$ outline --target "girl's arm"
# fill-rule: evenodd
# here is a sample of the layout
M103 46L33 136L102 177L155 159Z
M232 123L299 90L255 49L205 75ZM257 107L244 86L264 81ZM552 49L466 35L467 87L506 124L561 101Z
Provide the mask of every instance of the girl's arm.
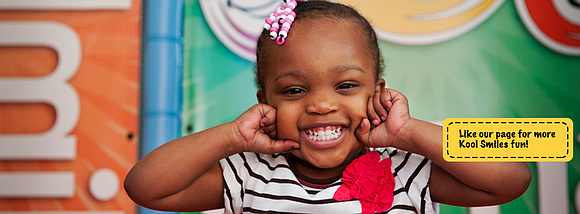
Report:
M461 206L480 206L500 204L508 202L520 196L527 188L531 180L531 173L526 163L468 162L448 162L443 159L442 134L441 126L415 119L410 117L406 97L399 92L391 89L384 89L369 100L368 114L369 118L362 121L357 133L361 141L369 147L393 147L422 155L433 161L431 172L430 185L432 199L437 202Z
M431 172L430 185L432 199L437 202L454 205L463 206L483 206L500 204L508 202L515 199L525 192L528 187L531 180L531 173L527 164L523 162L448 162L443 159L442 150L442 128L437 125L415 119L410 119L407 123L405 129L401 130L401 139L408 139L400 142L406 144L402 149L423 155L433 161Z
M272 140L268 135L275 135L275 109L266 105L258 104L248 110L235 120L191 135L185 136L169 142L152 151L140 160L129 172L124 183L127 194L138 204L151 209L169 211L199 211L220 208L224 207L222 171L217 161L234 154L247 151L266 153L272 153L285 151L296 146L297 143L290 141Z

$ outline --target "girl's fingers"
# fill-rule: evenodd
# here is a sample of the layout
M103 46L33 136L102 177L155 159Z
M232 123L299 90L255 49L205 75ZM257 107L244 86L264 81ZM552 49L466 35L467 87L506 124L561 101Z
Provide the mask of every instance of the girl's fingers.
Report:
M409 111L408 110L408 102L406 97L401 93L395 90L391 89L389 89L389 90L386 97L380 101L385 106L388 111L392 112L396 112L396 114L407 115L408 115Z
M268 133L274 131L276 128L276 124L268 121L270 119L266 118L262 118L260 121L260 131L261 129L264 133Z
M271 140L270 144L269 142L269 147L262 152L262 153L271 154L285 152L293 149L297 149L299 148L299 144L297 142L289 140Z
M379 101L380 101L381 105L387 110L385 111L390 111L390 109L392 106L392 98L391 89L386 89L388 88L384 89L382 93L381 92L381 97Z
M276 111L275 109L271 107L266 105L262 105L261 108L262 117L260 120L260 127L266 127L275 124L276 118Z
M273 139L277 139L277 132L275 126L276 125L270 127L269 126L267 130L264 130L264 133L268 135L269 137Z
M388 114L386 109L384 105L382 105L381 98L382 98L382 94L384 94L384 89L379 92L380 93L375 93L373 97L373 103L375 111L377 115L377 117L379 117L381 121L382 122L386 121L387 115Z
M274 126L263 127L262 126L259 130L261 133L266 134L271 138L275 139L277 135L275 124Z
M373 105L374 95L371 99L370 97L367 104L367 113L368 119L373 126L378 126L381 122L381 121L380 117L376 114L374 103Z
M387 90L384 94L383 92L384 95L381 100L381 104L388 110L389 112L395 102L404 101L404 96L399 92L393 89L385 89Z
M276 139L277 135L276 128L276 110L268 106L264 106L262 112L262 118L260 119L259 126L260 126L259 131L262 133L267 134L270 138L275 139Z
M368 144L368 142L371 126L369 119L365 118L364 117L360 124L355 131L356 136L364 145Z

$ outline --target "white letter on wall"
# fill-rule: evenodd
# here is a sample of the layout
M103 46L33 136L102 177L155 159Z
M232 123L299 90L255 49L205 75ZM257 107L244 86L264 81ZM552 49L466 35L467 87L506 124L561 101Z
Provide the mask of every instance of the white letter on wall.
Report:
M48 75L40 77L8 77L0 79L0 102L17 103L47 103L53 106L56 112L56 119L53 127L44 133L34 134L6 134L0 135L0 159L9 160L71 160L76 158L76 136L68 136L78 122L80 111L80 102L77 92L67 81L77 72L81 59L81 46L79 37L73 29L61 23L48 21L8 22L0 22L0 45L9 46L43 46L52 48L56 51L58 58L56 69Z
M537 162L538 182L539 206L540 214L569 214L568 203L568 183L567 162Z

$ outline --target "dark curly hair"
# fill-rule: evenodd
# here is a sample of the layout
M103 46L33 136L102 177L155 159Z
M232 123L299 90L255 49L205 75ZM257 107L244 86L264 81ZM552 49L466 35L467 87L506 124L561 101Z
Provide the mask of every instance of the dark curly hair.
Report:
M376 33L368 21L354 9L345 5L323 1L307 1L305 2L299 2L294 10L296 14L295 22L302 20L310 20L320 18L325 18L342 19L350 22L360 27L360 31L365 37L368 51L375 64L375 81L382 75L384 68L384 63L378 45ZM269 38L269 31L263 30L257 42L256 54L255 77L255 83L258 90L262 90L264 87L264 71L267 66L267 62L269 53L266 43L270 42L271 43L277 43Z

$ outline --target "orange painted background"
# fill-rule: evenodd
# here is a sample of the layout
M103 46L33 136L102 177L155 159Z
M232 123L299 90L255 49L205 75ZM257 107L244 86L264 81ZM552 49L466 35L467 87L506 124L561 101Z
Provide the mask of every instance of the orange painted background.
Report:
M0 21L16 20L21 21L55 21L70 26L80 38L82 54L80 65L76 73L69 81L79 95L80 107L80 114L78 122L71 134L77 136L77 151L76 158L72 160L46 161L26 161L0 160L0 172L48 172L71 171L75 174L75 189L73 198L0 198L0 211L120 211L130 214L135 213L135 205L128 197L122 187L123 179L138 157L139 77L140 58L141 0L133 0L129 9L121 10L6 10L0 11ZM54 50L44 47L17 47L1 46L0 51L0 78L21 76L26 77L46 75L55 69L58 57ZM29 104L19 103L0 103L0 134L31 133L40 133L51 128L55 120L55 110L51 105L42 103ZM116 195L110 201L100 201L94 198L89 191L89 180L92 173L100 168L108 168L113 170L117 176L121 185Z

